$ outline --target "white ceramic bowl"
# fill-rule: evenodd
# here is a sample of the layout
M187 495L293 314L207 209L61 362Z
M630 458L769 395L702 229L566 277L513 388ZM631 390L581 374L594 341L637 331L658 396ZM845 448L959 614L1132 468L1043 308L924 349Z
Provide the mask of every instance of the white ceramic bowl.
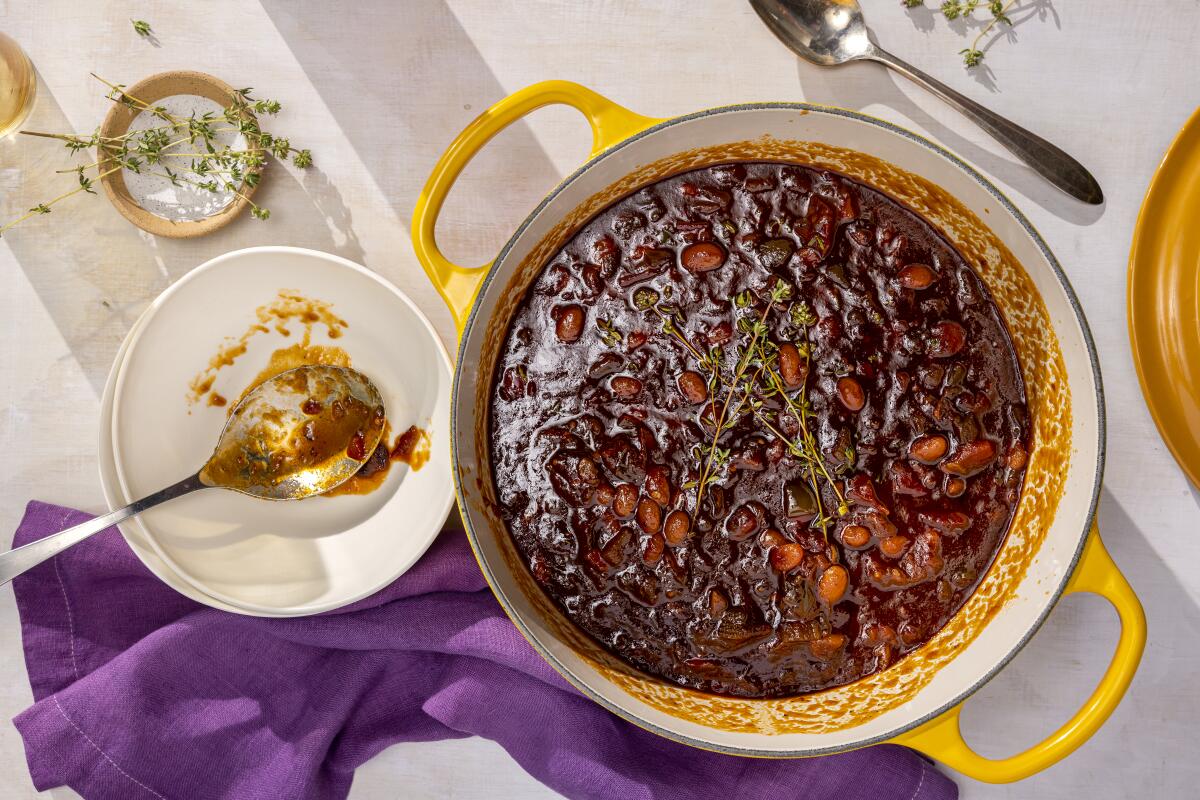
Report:
M460 510L482 568L504 608L543 656L581 691L616 714L664 736L710 750L760 756L806 756L851 749L887 740L910 744L982 780L1013 780L1049 766L1083 742L1112 711L1136 670L1146 632L1140 604L1091 531L1103 469L1104 415L1098 363L1084 316L1059 265L1031 224L989 181L956 156L916 134L859 113L798 103L762 103L714 109L663 121L640 117L575 84L553 81L528 87L492 107L462 133L435 167L415 210L413 228L417 255L463 326L454 387L453 444ZM745 700L692 692L637 671L607 653L567 621L531 578L494 508L487 432L491 383L500 343L522 294L552 255L583 223L618 197L673 173L729 160L778 160L834 169L882 189L938 226L980 272L1007 319L1028 385L1033 438L1025 489L1012 528L987 576L959 613L924 646L889 669L843 687L793 698ZM958 705L1007 663L1037 630L1063 591L1099 591L1116 604L1124 629L1114 662L1100 687L1075 717L1049 739L1014 758L992 761L974 754L958 736ZM473 271L448 263L434 241L434 223L449 188L472 155L505 125L548 103L567 103L582 112L594 129L594 156L561 184L530 214L488 269Z
M429 432L432 446L429 462L419 471L395 463L382 486L372 493L292 502L266 502L223 490L205 490L152 510L121 526L129 543L148 568L192 598L228 610L264 616L297 616L335 609L378 591L410 567L438 534L452 503L448 445L449 359L430 323L403 293L370 271L336 256L297 248L265 247L233 252L209 261L187 274L158 298L129 333L105 392L112 395L108 436L101 439L101 469L110 506L119 506L194 472L207 459L224 424L227 409L188 403L188 385L227 337L240 335L255 319L255 309L272 301L283 288L329 304L349 324L337 340L322 339L326 329L315 325L313 343L339 346L380 388L394 433L415 424ZM266 364L271 352L297 341L273 331L252 337L247 352L218 373L214 389L235 399Z

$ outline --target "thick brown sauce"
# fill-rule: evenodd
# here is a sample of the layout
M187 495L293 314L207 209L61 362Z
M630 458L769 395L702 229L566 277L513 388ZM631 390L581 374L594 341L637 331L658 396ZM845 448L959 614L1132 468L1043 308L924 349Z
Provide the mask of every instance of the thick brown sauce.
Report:
M398 435L390 447L387 444L390 429L386 428L380 443L356 475L337 487L325 493L325 497L351 494L358 495L367 494L379 488L385 480L393 462L397 461L408 464L414 471L419 470L428 460L430 452L430 442L428 434L415 426L410 426L407 430Z
M256 336L273 330L286 337L292 334L291 324L298 322L302 330L300 348L310 347L313 327L319 323L325 325L329 339L339 339L348 323L333 312L331 303L307 298L288 290L280 290L275 300L255 309L256 322L252 324L239 337L227 339L210 359L206 368L194 377L189 386L188 402L196 403L210 393L220 370L232 364L247 351L249 341ZM208 404L220 406L221 402L213 402L210 396Z
M575 623L614 653L646 671L693 688L750 697L804 693L844 684L885 668L932 636L973 592L1007 531L1023 480L1028 431L1023 380L1002 316L973 270L928 223L882 194L843 176L790 165L748 162L697 170L662 181L616 203L588 223L548 264L514 316L497 369L491 408L493 470L502 514L534 577ZM786 297L772 300L781 280Z
M274 379L281 387L281 394L295 398L296 407L264 406L260 397L234 409L233 424L249 425L238 434L224 437L200 475L211 484L238 489L271 488L294 475L327 472L348 457L356 461L363 460L367 454L366 448L375 446L386 426L383 407L373 408L355 397L332 394L325 388L313 390L306 376L292 373ZM311 391L319 391L318 396L306 395Z

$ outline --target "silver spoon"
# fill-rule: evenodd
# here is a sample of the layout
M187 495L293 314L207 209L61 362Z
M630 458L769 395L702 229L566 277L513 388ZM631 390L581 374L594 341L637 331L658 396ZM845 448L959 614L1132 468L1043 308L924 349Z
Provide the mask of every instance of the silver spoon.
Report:
M1089 171L1061 149L959 93L879 47L866 26L857 0L750 0L751 5L776 36L800 57L821 66L834 66L858 60L876 61L896 70L953 105L988 132L1010 151L1064 192L1089 204L1103 203L1102 189Z
M279 374L256 387L234 407L211 457L197 473L120 509L0 555L0 585L92 535L159 504L204 488L215 487L229 489L262 499L279 500L301 499L333 489L353 476L377 447L384 430L384 407L380 393L367 377L352 369L322 365L301 367Z

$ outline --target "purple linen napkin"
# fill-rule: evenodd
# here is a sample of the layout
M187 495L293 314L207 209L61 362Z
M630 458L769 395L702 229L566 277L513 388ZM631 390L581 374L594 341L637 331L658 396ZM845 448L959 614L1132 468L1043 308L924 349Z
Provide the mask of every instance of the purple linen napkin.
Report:
M29 677L36 703L13 720L24 738L30 772L38 790L67 784L89 800L343 798L348 792L355 768L394 743L480 736L497 741L531 775L567 797L654 800L661 798L940 800L957 796L955 785L910 749L885 745L817 759L761 760L709 753L669 741L620 720L571 689L524 641L490 594L461 532L445 532L410 572L377 594L339 612L301 619L261 619L234 615L196 604L152 577L113 528L15 579ZM14 547L88 519L82 513L33 501L14 539Z

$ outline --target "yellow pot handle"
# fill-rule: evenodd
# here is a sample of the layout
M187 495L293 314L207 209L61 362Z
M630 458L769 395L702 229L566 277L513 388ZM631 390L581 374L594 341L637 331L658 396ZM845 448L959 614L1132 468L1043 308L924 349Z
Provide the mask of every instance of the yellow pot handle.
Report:
M537 109L550 104L565 104L578 110L587 120L593 132L592 156L659 121L633 113L585 87L575 83L555 80L537 83L516 92L487 109L462 131L440 158L416 202L412 224L413 244L417 256L430 279L451 310L460 335L479 287L491 264L473 268L459 266L446 259L437 246L435 234L436 221L448 193L463 169L483 146L504 128Z
M1111 663L1097 688L1078 712L1046 740L1023 752L1006 759L989 759L976 754L962 738L959 723L962 703L919 727L891 741L912 747L972 778L992 783L1007 783L1028 777L1060 761L1088 740L1109 717L1123 697L1138 666L1146 640L1146 620L1141 604L1130 586L1103 546L1094 523L1080 560L1065 593L1091 592L1105 597L1118 610L1121 626L1121 634Z

